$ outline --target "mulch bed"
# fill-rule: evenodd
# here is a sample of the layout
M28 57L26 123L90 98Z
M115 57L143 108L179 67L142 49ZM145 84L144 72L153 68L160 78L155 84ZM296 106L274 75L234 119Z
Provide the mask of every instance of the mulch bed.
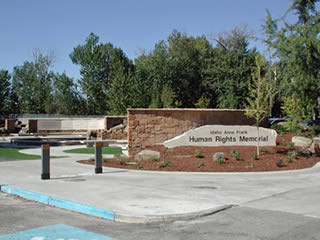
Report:
M297 147L292 146L291 141L294 134L288 133L282 136L278 136L277 141L277 146L271 147L260 147L260 154L259 159L255 160L253 156L256 152L256 147L240 147L236 146L228 147L178 147L171 149L166 149L162 146L153 146L148 149L158 151L161 153L161 158L157 161L147 160L136 162L132 159L126 159L120 162L118 158L110 159L103 163L103 166L117 168L133 169L159 171L174 171L197 172L249 172L272 171L294 170L297 169L310 168L320 161L320 157L312 156L307 156L299 154L296 157L292 152L297 151ZM219 163L213 160L213 155L217 152L224 152L226 160L225 163ZM240 159L238 161L231 153L232 150L238 151L240 155ZM94 164L94 161L84 160L78 162L86 164ZM203 157L196 157L195 151L198 149ZM160 167L161 163L163 166L163 160L166 160L164 166Z

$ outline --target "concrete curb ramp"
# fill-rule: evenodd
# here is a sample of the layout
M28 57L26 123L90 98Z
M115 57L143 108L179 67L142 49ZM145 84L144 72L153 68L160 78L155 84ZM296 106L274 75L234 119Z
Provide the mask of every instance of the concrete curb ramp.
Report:
M198 218L204 216L210 215L233 207L233 205L223 205L218 207L195 212L179 214L156 215L136 216L131 216L123 214L118 214L111 210L99 208L91 205L81 203L68 200L61 198L33 192L21 189L15 188L5 185L0 185L0 191L29 200L60 208L77 212L109 220L118 222L135 223L147 223L172 222L177 221L188 220Z
M179 214L156 215L137 216L133 216L117 215L116 213L115 221L119 222L132 223L138 223L142 224L151 223L167 223L177 221L184 221L199 218L205 216L211 215L228 209L233 207L235 205L224 205L217 207L195 212L194 212Z

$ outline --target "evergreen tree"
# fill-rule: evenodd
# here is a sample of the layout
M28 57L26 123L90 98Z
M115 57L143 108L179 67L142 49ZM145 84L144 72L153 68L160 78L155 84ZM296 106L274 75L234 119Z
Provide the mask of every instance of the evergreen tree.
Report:
M130 72L132 71L126 72L124 67L122 63L119 62L118 65L112 75L112 81L109 94L108 95L108 101L109 113L112 115L125 115L126 113L126 109L132 107L133 103L133 91L134 84L133 79L134 75Z
M9 109L9 103L10 85L10 79L11 77L7 70L0 70L0 115L8 114L10 110Z
M211 96L212 102L214 107L223 108L239 109L244 107L246 97L248 96L248 86L251 80L252 68L255 64L256 49L248 50L249 42L249 38L251 37L246 28L237 27L229 32L220 34L215 40L217 43L215 47L211 52L211 56L207 64L207 68L204 73L205 77L203 84L207 91L206 95Z

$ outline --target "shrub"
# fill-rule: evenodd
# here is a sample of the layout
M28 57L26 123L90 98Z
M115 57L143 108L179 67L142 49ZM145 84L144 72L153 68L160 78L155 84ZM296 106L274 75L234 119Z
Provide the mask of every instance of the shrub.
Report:
M203 168L205 165L205 163L203 162L199 164L198 167L199 168Z
M235 157L236 160L240 160L240 155L239 151L232 150L230 153L231 155Z
M288 154L292 157L297 157L298 154L297 151L289 151Z
M297 122L301 122L303 119L307 119L306 118L304 111L304 108L301 99L294 96L289 96L291 97L285 97L281 100L283 100L283 105L281 108L285 113L288 118L293 119Z
M309 137L307 133L305 132L298 132L298 134L297 132L298 136L307 137Z
M226 163L225 158L219 157L221 158L219 158L215 161L220 164L222 164Z
M288 142L288 146L289 146L293 147L294 145L294 143L292 142Z
M258 160L258 157L256 153L254 153L252 157L253 160Z
M199 151L201 150L196 149L195 152L195 156L198 158L203 158L203 156L201 152Z
M159 168L166 168L171 166L171 162L169 160L168 162L164 161L162 163L161 161L158 165Z
M320 126L313 126L311 129L311 133L313 137L315 137L319 135L320 133Z
M266 148L261 148L261 152L263 152L267 153L268 151L268 149Z
M276 162L276 166L280 168L284 167L285 165L283 161L284 160L279 160Z
M155 157L151 157L150 160L153 162L157 162L159 159Z
M210 103L210 98L207 98L203 96L201 96L198 100L196 104L195 102L195 106L196 108L200 108L207 109L209 107Z
M306 130L305 130L303 126L296 121L288 121L287 125L285 127L287 131L287 132L291 132L296 133L301 136L304 135L305 135Z
M286 156L285 160L283 160L287 163L291 163L292 161L291 157L290 156Z
M137 169L141 169L141 164L139 163L137 163Z
M272 126L271 124L271 129L275 130L278 134L282 135L286 132L286 128L284 126L277 124L273 124Z

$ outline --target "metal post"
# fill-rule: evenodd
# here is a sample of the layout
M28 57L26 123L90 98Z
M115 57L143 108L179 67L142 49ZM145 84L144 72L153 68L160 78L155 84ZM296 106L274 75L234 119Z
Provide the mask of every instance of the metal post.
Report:
M48 145L43 145L41 146L42 152L42 170L41 179L43 180L50 179L50 146Z
M100 142L96 142L95 145L95 173L97 174L102 173L102 143Z

